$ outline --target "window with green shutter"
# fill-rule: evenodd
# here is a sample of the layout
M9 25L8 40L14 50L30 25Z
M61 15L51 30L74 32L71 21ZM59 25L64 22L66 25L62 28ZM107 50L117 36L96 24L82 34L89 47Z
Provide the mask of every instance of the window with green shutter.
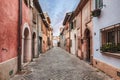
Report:
M97 9L101 9L103 6L103 0L95 0L95 8Z
M73 22L71 22L70 27L71 25L71 31L73 28Z

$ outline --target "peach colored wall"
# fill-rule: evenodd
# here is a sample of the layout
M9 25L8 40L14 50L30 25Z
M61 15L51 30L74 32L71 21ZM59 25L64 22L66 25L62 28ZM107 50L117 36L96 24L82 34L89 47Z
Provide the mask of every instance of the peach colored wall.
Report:
M69 22L66 22L65 27L65 36L66 42L66 46L65 46L67 51L69 52L70 43L69 38Z
M11 2L11 0L7 0L7 1L0 0L0 11L1 9L0 14L0 19L1 17L0 22L0 36L1 34L0 39L0 50L1 48L0 57L0 62L2 62L17 56L17 52L18 44L17 40L18 38L18 5L19 7L18 2L18 0L15 0ZM24 1L23 4L23 25L24 23L24 22L28 22L30 25L30 12L28 8L28 7L25 6Z
M86 25L85 25L90 19L90 1L88 1L86 5L83 7L82 12L82 36L83 34L82 39L84 36L84 32L86 28Z
M20 0L0 0L0 19L1 17L0 22L0 80L8 80L8 79L11 75L9 75L9 73L12 69L13 70L13 74L12 75L14 75L16 73L17 69L17 64L18 60L17 62L18 46L18 17L19 3L18 5L19 1ZM24 23L28 23L31 29L31 16L32 18L31 14L33 13L29 13L32 11L24 4L24 2L23 0L22 7L23 12L22 17L22 23L23 23L21 27L21 39L22 37L22 32Z
M92 56L92 52L94 51L92 50L92 44L94 44L92 43L92 37L93 35L92 34L93 31L92 31L93 26L92 26L92 21L90 21L90 14L91 14L91 0L90 0L86 3L86 5L83 7L83 9L82 9L82 37L84 39L85 36L85 31L87 27L90 30L90 41L91 41L90 43L91 52L90 52ZM85 40L83 40L83 44L82 44L82 52L83 52L83 57L85 59L86 58L86 54L88 53L86 52L87 45ZM86 23L88 23L86 27ZM89 21L90 21L90 22ZM89 23L88 22L89 22Z
M18 48L17 44L18 46L17 39L17 34L18 36L17 30L18 26L17 28L18 24L18 0L15 0L11 2L11 0L6 0L8 1L4 0L0 0L0 19L1 17L0 22L0 51L1 49L0 54L0 62L2 62L17 56L17 46Z
M82 55L81 50L82 49L81 46L81 40L80 42L81 39L81 29L82 25L81 27L82 23L81 20L82 22L81 10L78 15L76 17L76 22L77 34L77 45L78 43L77 47L77 54L81 59ZM78 47L79 45L80 47L81 48ZM79 42L78 42L78 41L79 41Z
M47 30L46 26L42 23L42 30L43 34L42 39L43 41L42 46L42 50L43 52L47 51L47 46L48 48L47 43Z
M120 69L112 66L112 65L106 63L102 61L95 59L93 59L93 65L104 72L108 75L112 77L116 80L120 80L120 78L117 74L117 71L119 71L120 73Z
M84 39L85 36L85 31L87 27L90 31L91 32L90 35L91 43L90 41L91 45L91 53L94 51L92 50L93 48L92 44L93 45L92 39L93 33L93 28L92 21L90 21L91 7L91 0L89 0L82 9L76 17L76 22L77 20L76 24L78 29L77 30L78 35L77 36L77 40L78 40ZM80 44L78 44L78 45L77 48L79 45L81 45L79 49L78 50L78 56L81 58L85 58L87 51L86 53L86 48L87 44L86 44L85 40L83 40L83 45L80 40L80 43L79 41ZM86 27L86 23L88 23L87 25ZM76 42L78 43L78 41Z

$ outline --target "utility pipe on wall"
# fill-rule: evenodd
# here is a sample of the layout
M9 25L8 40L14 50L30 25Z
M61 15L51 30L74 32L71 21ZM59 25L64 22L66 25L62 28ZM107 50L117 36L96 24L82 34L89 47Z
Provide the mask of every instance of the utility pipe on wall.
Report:
M19 3L18 8L19 8L18 13L18 72L21 71L21 33L22 19L22 0L18 0L20 1L17 3Z

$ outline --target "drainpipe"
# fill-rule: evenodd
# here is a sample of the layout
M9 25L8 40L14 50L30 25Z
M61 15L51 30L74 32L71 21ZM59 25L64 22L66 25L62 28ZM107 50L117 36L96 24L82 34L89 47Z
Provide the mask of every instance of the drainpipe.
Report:
M71 30L70 26L71 28L71 23L69 23L69 53L71 53L70 49L71 47L71 38L70 35L71 37L70 33L71 32L70 28Z
M89 21L85 23L86 28L91 21L92 21L92 17L91 16Z
M83 54L82 47L83 43L82 34L82 9L81 11L81 30L80 28L81 36L81 42L82 40L81 45L81 55L82 53L81 58L82 60L84 56Z
M39 44L40 46L39 39L39 17L40 13L38 13L37 16L37 44L38 42L37 47L38 47L37 50L38 48L37 53L38 53L37 57L39 57Z
M18 18L18 72L22 71L21 70L21 32L22 20L22 0L19 0L19 5Z

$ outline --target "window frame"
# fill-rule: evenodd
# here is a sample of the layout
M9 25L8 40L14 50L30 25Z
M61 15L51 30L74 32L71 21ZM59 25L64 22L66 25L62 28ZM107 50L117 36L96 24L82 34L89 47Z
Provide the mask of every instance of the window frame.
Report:
M103 7L103 0L95 0L95 9L102 9Z
M108 48L104 46L107 46L108 44L109 48L106 52L114 53L120 53L120 25L116 27L116 26L113 27L112 25L111 28L109 26L107 30L107 28L101 29L100 34L101 36L101 51L104 52L106 51L102 51L102 50ZM112 35L114 36L111 36ZM114 38L114 39L113 40L113 38ZM109 39L110 39L110 40L109 41ZM112 39L112 40L111 41L111 39ZM116 50L113 50L114 49Z

